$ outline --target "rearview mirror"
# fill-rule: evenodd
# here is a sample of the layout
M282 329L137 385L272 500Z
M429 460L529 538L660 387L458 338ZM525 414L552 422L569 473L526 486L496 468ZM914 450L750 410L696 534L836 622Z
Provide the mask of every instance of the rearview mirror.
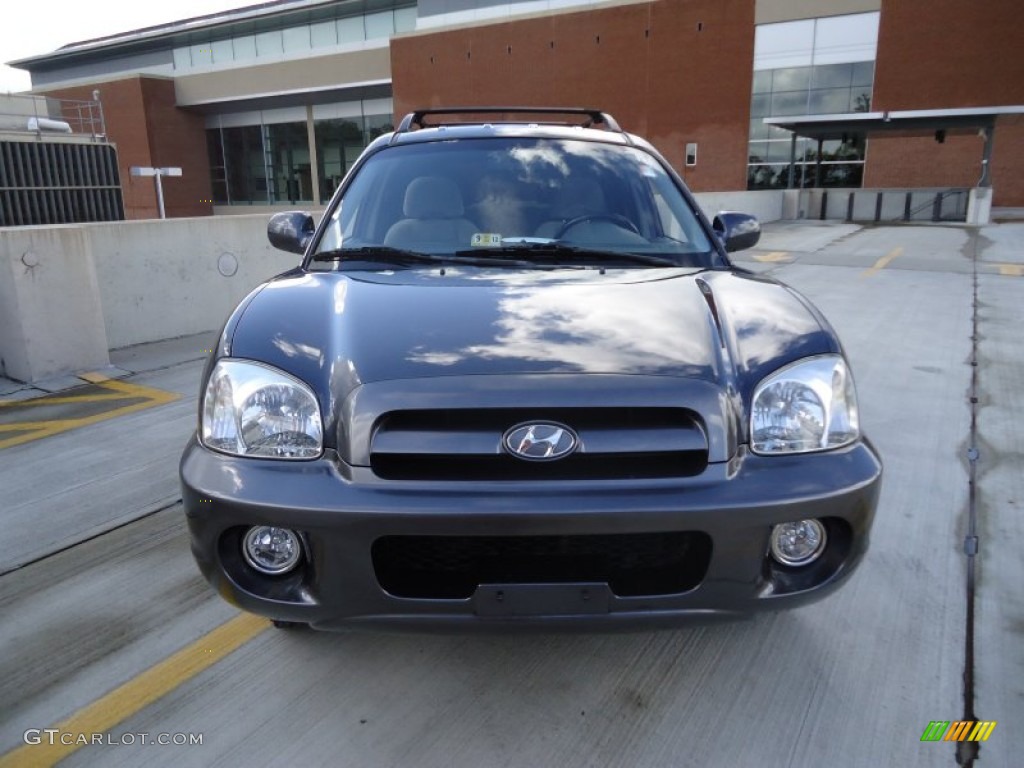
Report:
M753 247L760 240L761 228L757 218L747 214L735 212L718 212L713 221L713 227L728 253Z
M315 231L315 224L313 218L309 213L296 211L273 214L268 224L267 233L269 241L275 248L303 255Z

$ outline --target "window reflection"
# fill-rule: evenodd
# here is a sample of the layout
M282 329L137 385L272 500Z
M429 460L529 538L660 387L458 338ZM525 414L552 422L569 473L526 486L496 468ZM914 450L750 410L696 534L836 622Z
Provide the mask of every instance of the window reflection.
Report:
M783 117L810 114L838 114L870 111L874 61L783 68L756 71L753 77L748 155L748 189L786 188L789 184L789 163L792 144L791 134L783 129L764 125L763 117ZM855 134L824 143L819 158L817 141L799 137L796 143L794 185L798 187L823 186L861 186L866 142L863 135Z

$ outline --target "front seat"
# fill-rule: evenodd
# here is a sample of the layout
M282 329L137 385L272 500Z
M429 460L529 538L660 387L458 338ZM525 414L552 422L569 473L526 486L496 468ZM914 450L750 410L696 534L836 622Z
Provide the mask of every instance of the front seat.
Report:
M471 247L473 235L478 232L477 227L465 217L462 196L457 185L448 178L430 176L415 178L406 189L403 205L404 218L390 227L384 238L384 245L415 251L449 251Z

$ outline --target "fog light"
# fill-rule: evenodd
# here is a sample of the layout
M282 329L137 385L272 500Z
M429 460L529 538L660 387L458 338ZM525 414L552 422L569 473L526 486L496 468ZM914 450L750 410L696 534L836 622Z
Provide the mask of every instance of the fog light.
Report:
M244 538L242 548L245 561L256 570L269 575L280 575L293 569L301 558L301 544L296 533L288 529L269 526L258 526L249 529Z
M770 538L770 549L772 557L781 564L789 566L797 566L806 565L816 560L824 550L827 537L825 528L818 520L810 519L779 524L773 527Z

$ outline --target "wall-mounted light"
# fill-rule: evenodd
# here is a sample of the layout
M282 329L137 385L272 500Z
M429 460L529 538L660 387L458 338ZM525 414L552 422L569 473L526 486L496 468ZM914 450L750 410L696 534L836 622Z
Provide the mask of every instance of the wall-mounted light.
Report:
M697 165L697 143L691 142L686 144L685 153L685 165L688 167L692 167Z

